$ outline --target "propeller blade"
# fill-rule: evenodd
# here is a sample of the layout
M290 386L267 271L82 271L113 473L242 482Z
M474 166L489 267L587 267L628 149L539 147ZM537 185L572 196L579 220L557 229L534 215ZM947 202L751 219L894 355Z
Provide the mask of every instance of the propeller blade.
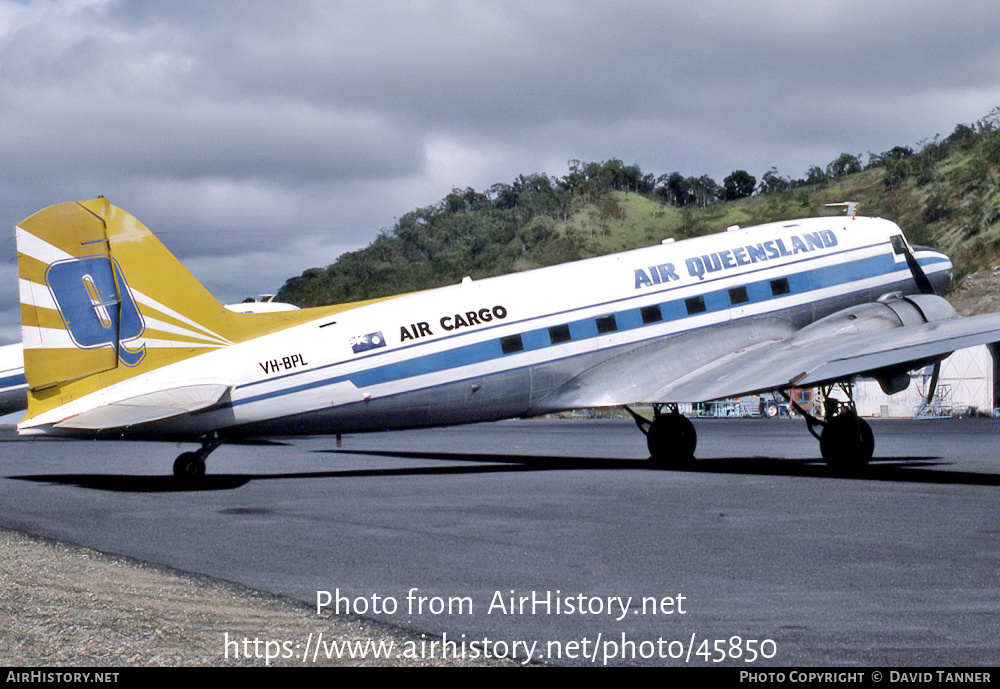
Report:
M933 403L941 369L941 361L934 364L927 391L921 405L913 418L919 418Z
M908 267L918 288L922 294L936 294L930 281L907 245L903 243L902 248Z
M935 395L941 369L941 363L940 361L934 364L925 402L925 406L932 403Z

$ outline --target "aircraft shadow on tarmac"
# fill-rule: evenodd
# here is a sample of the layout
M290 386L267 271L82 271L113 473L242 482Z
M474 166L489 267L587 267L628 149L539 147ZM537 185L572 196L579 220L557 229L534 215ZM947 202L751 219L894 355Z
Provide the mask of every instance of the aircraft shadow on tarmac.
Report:
M764 457L739 457L702 459L684 467L667 469L645 460L553 456L362 450L316 450L322 453L459 463L465 465L333 470L329 471L252 474L208 474L195 483L184 483L171 476L104 474L51 474L7 476L12 479L109 491L140 493L219 491L239 488L253 481L271 480L407 476L570 470L621 470L669 471L766 476L783 476L940 484L1000 486L1000 475L970 472L935 471L935 467L945 467L950 463L939 457L918 456L877 458L861 473L837 473L815 458L783 459Z

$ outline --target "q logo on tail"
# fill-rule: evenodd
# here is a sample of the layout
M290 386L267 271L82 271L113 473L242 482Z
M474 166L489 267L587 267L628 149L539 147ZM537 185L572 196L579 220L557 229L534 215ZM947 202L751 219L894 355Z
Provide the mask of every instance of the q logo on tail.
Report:
M67 330L76 346L83 349L92 349L107 346L114 347L122 364L130 367L138 365L146 355L145 343L130 349L125 343L138 339L144 332L143 320L117 262L104 255L55 261L47 269L45 279Z

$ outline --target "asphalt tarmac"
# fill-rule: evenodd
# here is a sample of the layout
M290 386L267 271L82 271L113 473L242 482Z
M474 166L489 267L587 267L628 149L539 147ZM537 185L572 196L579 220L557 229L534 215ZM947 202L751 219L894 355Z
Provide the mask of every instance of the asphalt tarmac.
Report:
M172 459L190 444L14 440L8 431L0 445L0 526L292 597L312 605L328 591L330 605L426 634L427 642L456 642L456 647L552 664L700 666L994 666L1000 653L1000 421L968 420L875 422L876 461L862 478L833 475L819 460L818 446L800 420L697 420L699 462L691 471L656 470L646 464L643 438L629 420L532 420L423 431L346 436L340 449L330 437L223 446L210 457L206 481L197 489L180 487L169 475Z

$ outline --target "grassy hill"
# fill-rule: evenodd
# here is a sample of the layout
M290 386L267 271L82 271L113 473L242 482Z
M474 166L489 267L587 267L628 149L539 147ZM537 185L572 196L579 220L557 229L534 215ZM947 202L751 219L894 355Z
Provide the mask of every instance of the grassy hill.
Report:
M1000 304L1000 275L991 268L1000 261L1000 113L996 111L973 126L958 125L951 136L925 144L917 151L902 146L870 158L868 166L861 170L860 157L845 154L824 169L810 168L809 180L788 180L771 173L754 195L723 201L724 189L707 180L716 198L681 197L670 191L666 175L657 178L617 161L573 165L568 175L558 180L544 175L519 176L512 184L496 184L487 191L455 190L436 205L417 209L401 217L393 231L381 235L365 249L345 254L327 268L313 268L287 281L279 293L280 300L311 306L363 299L455 283L465 275L481 278L654 244L667 237L681 239L721 230L735 223L742 226L808 216L842 213L824 204L856 201L861 214L885 217L899 223L911 242L941 248L953 258L958 278L969 277L954 291L963 311L995 310Z

